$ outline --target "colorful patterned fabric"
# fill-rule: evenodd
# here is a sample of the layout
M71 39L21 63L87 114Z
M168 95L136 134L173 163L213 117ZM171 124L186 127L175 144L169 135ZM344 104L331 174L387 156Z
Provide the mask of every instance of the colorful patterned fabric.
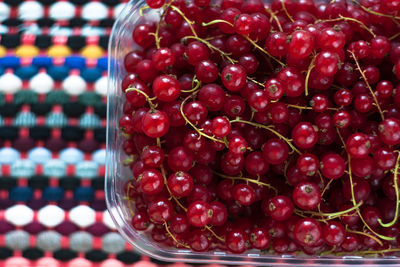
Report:
M109 36L114 20L127 1L111 0L41 0L33 1L11 0L0 0L0 266L11 267L19 266L80 267L92 267L153 266L165 264L138 254L117 232L106 209L104 198L107 72L107 49Z

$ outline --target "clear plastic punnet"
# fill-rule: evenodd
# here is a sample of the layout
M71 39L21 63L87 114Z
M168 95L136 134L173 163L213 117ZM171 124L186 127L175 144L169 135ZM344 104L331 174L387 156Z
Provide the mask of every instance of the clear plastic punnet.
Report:
M301 253L297 255L279 255L268 252L262 253L258 250L249 250L242 254L234 254L216 249L211 251L202 253L183 248L175 248L154 242L150 235L149 231L136 231L131 225L132 214L131 205L127 199L124 187L127 181L133 177L131 171L124 161L127 157L122 148L124 137L118 126L119 119L123 113L123 105L125 98L121 89L121 82L126 72L124 68L124 56L137 47L132 38L132 32L137 24L147 21L159 21L161 11L146 8L142 9L145 5L145 0L128 2L117 20L112 31L109 46L109 76L107 122L107 149L105 195L109 212L117 228L123 237L141 253L157 259L172 262L181 262L207 264L223 264L273 266L320 266L324 265L337 266L400 266L400 257L387 255L383 256L378 255L368 256L347 255L343 256L333 256L327 255L311 256Z

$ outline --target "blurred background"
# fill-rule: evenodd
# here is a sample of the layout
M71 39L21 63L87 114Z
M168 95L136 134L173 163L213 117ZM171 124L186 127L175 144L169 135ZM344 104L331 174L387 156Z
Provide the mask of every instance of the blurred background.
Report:
M106 208L103 189L104 185L106 120L107 64L107 45L113 23L127 1L123 0L36 0L0 0L0 266L11 267L39 266L44 267L86 267L153 266L166 264L140 255L118 235Z

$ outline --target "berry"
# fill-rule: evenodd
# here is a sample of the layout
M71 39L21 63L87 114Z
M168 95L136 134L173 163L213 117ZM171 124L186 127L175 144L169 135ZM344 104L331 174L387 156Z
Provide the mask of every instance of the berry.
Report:
M321 200L321 193L319 187L315 184L311 182L302 182L297 184L293 190L293 200L296 205L297 206L302 209L307 210L312 210L317 207Z
M196 227L203 227L207 225L211 220L213 213L213 211L208 203L201 201L196 201L192 203L191 203L187 209L186 215L187 217L188 222L192 225Z
M168 131L170 126L169 119L167 115L164 111L157 110L153 111L151 110L144 115L142 119L142 128L144 133L148 136L153 138L157 138L165 135Z
M288 219L292 216L294 207L292 202L291 199L285 196L276 196L266 202L266 204L262 206L263 210L273 219L279 221L284 221Z
M293 232L295 241L299 243L299 244L303 246L312 247L318 244L322 238L322 228L319 222L314 219L310 218L303 218L305 219L300 219L295 225Z

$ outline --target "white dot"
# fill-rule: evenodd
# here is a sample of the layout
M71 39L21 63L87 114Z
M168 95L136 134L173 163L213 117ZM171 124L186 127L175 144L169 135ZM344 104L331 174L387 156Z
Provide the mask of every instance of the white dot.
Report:
M19 7L19 15L20 19L25 20L37 20L43 17L44 13L43 6L39 3L35 1L24 1Z
M106 7L103 3L97 2L91 2L84 5L82 11L82 18L86 19L87 20L99 20L107 18L108 12L107 5Z
M116 228L116 227L108 210L106 210L103 214L103 223L108 227L111 229L115 230Z
M52 155L50 151L48 149L41 147L36 147L29 151L28 156L29 159L33 162L39 164L44 164L51 159Z
M69 216L70 220L76 224L77 225L84 228L89 226L93 224L95 221L95 211L89 207L81 205L74 208L70 210Z
M0 78L0 92L6 93L10 93L10 94L14 93L18 91L22 88L22 82L20 78L15 75L11 73L5 73L7 74L3 74Z
M96 92L101 95L105 96L107 95L108 83L108 78L105 76L102 77L96 81L95 86L94 84L95 92Z
M67 20L73 18L75 14L75 6L72 4L68 2L57 2L52 5L51 6L49 12L50 17L57 20Z
M114 18L117 18L121 13L125 7L126 5L125 3L121 3L119 4L114 8L114 12L113 14Z
M3 21L9 18L10 12L10 7L4 3L2 2L0 2L0 21Z
M5 215L6 220L7 220L16 226L23 226L28 224L33 221L34 212L28 207L24 205L16 205L12 207L11 207L6 210Z
M38 214L38 218L39 222L48 227L54 227L60 224L64 219L64 211L60 208L58 206L52 205L48 205L39 210Z
M77 75L71 75L64 80L62 84L63 89L69 94L72 95L79 95L86 91L86 84L85 80L81 77Z
M35 92L40 94L44 94L50 92L54 87L54 82L52 78L46 73L39 73L33 77L32 78L29 84L31 89Z
M20 154L19 153L16 149L7 147L5 147L0 149L0 164L12 164L20 158Z

